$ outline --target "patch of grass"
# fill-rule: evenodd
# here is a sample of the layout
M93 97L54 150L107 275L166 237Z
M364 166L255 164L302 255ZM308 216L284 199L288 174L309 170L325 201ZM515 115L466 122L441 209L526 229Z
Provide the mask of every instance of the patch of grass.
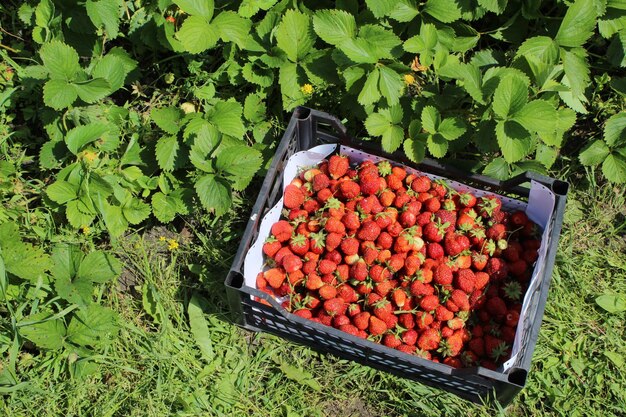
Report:
M21 357L18 369L30 382L29 388L0 397L0 414L10 416L319 416L491 416L506 413L477 406L443 392L329 355L323 355L268 334L252 334L231 324L222 284L245 225L247 208L239 202L238 209L220 220L191 219L176 230L155 229L123 239L117 250L126 264L126 276L132 278L126 287L112 286L104 297L118 313L123 326L120 337L99 359L99 371L82 382L55 374L54 357ZM610 293L626 294L625 190L591 187L573 191L569 202L547 306L527 385L505 412L512 416L555 416L622 415L626 407L626 368L621 358L626 351L624 313L610 314L596 304L595 297ZM206 299L205 318L208 326L213 358L203 356L191 333L186 311L190 296L195 293ZM179 249L169 252L159 237L164 234L181 242Z

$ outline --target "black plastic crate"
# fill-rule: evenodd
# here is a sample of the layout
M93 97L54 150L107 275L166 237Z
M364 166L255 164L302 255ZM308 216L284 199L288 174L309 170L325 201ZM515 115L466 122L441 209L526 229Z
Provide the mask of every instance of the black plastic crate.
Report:
M564 182L529 172L517 176L506 181L500 181L482 175L470 174L428 159L419 164L412 163L401 152L387 154L370 142L362 142L350 137L346 129L336 117L300 106L294 112L264 181L230 271L225 281L230 306L234 321L248 330L268 332L319 351L325 352L448 391L473 402L482 403L494 399L504 406L509 403L525 384L545 307L562 223L568 185ZM549 222L552 228L547 241L541 245L548 245L543 273L536 278L540 281L528 300L528 320L523 324L526 336L522 342L515 364L505 372L478 367L459 369L403 353L376 343L353 336L334 328L304 319L288 312L272 296L244 284L243 267L246 254L257 238L260 224L264 216L282 197L282 174L287 161L293 153L328 143L337 143L377 155L419 170L451 179L473 187L494 193L522 199L529 197L529 189L521 185L533 180L549 188L554 195L555 203ZM254 296L270 302L273 308L256 301Z

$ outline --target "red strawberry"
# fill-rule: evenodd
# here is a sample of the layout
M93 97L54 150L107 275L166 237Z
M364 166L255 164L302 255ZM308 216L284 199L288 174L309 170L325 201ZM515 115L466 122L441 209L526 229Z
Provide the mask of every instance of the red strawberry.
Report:
M341 326L350 325L350 326L354 327L355 333L359 330L351 324L350 319L345 315L334 315L332 319L332 326L336 328L340 328Z
M400 314L399 317L399 323L402 327L407 329L411 329L415 327L415 319L413 314L405 313L407 314Z
M471 339L468 343L468 348L479 357L480 357L484 356L485 352L485 348L484 339L481 337L476 337Z
M402 340L396 335L391 333L388 333L383 336L382 343L385 346L392 348L396 348L402 344Z
M406 344L407 345L413 346L417 343L418 335L417 331L414 330L414 329L410 329L403 332L401 338L402 338L402 342Z
M514 310L509 310L505 317L505 322L506 326L514 327L517 326L518 322L519 322L520 314L518 311Z
M469 269L462 269L457 272L456 281L455 283L457 288L469 294L474 290L476 278L474 273Z
M355 326L356 327L360 330L364 330L368 328L369 326L369 320L371 315L370 313L365 311L365 312L358 313L358 314L354 316L352 321Z
M472 251L472 256L471 254L472 262L472 266L475 270L481 271L486 267L488 259L488 257L484 254L479 253L475 251Z
M453 290L448 301L450 301L456 305L461 311L469 311L470 307L469 299L468 294L461 290Z
M273 258L276 253L282 246L280 242L274 237L270 236L265 242L263 246L263 250L264 254L271 258Z
M363 260L359 260L354 264L350 267L350 278L354 279L358 281L364 281L367 277L369 272L367 266Z
M388 330L385 322L377 317L373 316L372 315L369 319L369 325L368 327L370 334L376 336L384 333Z
M420 301L420 306L423 310L428 312L431 311L435 310L439 305L439 300L438 296L434 295L428 295L423 297Z
M492 297L487 300L485 306L487 310L491 315L496 316L504 316L507 312L507 307L504 301L499 297Z
M381 232L380 228L375 221L365 221L361 226L357 234L357 238L361 240L374 241L377 239Z
M434 288L432 285L426 284L417 280L413 282L412 281L410 288L411 294L417 297L428 295L433 295L434 293Z
M459 355L463 347L463 342L459 334L455 333L445 339L440 344L440 348L438 351L445 357L454 357Z
M349 285L347 284L341 284L337 289L337 296L343 299L347 302L349 303L353 303L357 301L358 300L358 296L354 289ZM353 305L358 306L358 303Z
M325 283L324 283L319 275L314 273L312 273L307 276L306 280L305 285L306 288L313 291L318 289L322 287Z
M333 155L329 158L328 165L328 171L331 177L332 178L337 179L345 175L349 168L349 160L346 156L342 155Z
M468 192L464 192L459 194L459 200L460 204L466 207L470 208L475 206L477 202L477 201L476 197L472 194Z
M424 206L427 211L434 213L440 210L441 206L439 199L435 197L432 197L425 201L424 202ZM447 227L451 226L450 225L449 223L446 227ZM454 224L456 223L451 223Z
M490 335L486 335L484 339L485 343L485 351L486 355L497 361L500 357L504 356L506 351L508 347L504 341L498 338L494 337Z
M444 264L440 264L435 268L433 276L433 281L438 284L443 285L447 285L452 284L453 280L453 274L451 269L448 265Z
M285 207L292 209L298 208L304 204L305 196L302 190L298 187L290 183L285 189L284 194L284 203Z
M280 220L273 224L271 228L271 232L274 237L280 242L284 242L290 239L294 229L293 228L290 223L284 220Z
M286 277L285 272L282 268L271 268L263 273L263 276L267 282L271 287L276 289L280 287L284 282Z
M341 181L339 187L340 192L342 196L346 199L352 199L358 196L361 192L360 186L354 181L350 180Z
M492 216L500 211L502 205L501 201L498 197L494 196L485 196L480 198L477 204L478 212L483 218L487 218Z
M372 305L373 309L372 311L376 317L383 319L387 315L393 314L393 308L391 304L388 300L383 298L376 302Z
M318 290L320 297L324 300L329 300L335 298L337 295L337 291L335 287L327 284L323 286Z
M327 175L323 173L319 173L313 177L312 185L315 192L317 192L328 187L329 187L330 181Z
M309 250L317 255L322 254L325 247L325 234L322 232L318 232L316 233L311 233L309 243Z
M505 278L508 274L508 267L505 261L499 258L490 258L487 263L485 271L492 279L497 280L501 280Z
M334 233L342 234L342 236L345 232L345 227L343 223L339 220L337 218L331 217L329 218L328 218L324 227L327 232Z
M423 228L423 232L422 236L427 240L431 242L441 242L444 237L446 228L450 225L446 224L447 223L442 224L439 222L432 222L427 223Z
M455 317L454 316L453 312L452 312L445 307L441 305L440 305L436 308L435 313L435 319L439 321L446 321L450 320Z
M444 252L444 248L438 243L429 243L427 246L427 254L429 258L433 259L438 260L443 258L445 254Z
M324 259L323 259L319 261L318 265L318 269L320 273L320 274L324 275L325 274L331 274L335 271L337 267L336 263L330 260Z
M447 321L447 325L450 329L455 330L461 329L465 326L465 322L463 319L459 317L454 318Z
M324 310L327 314L332 316L344 314L347 308L347 303L343 299L339 298L331 298L333 299L326 300L323 304Z
M303 264L301 259L299 256L293 255L287 255L282 259L282 263L283 267L287 273L291 273L302 268Z
M343 235L339 233L336 233L332 232L327 235L325 241L325 245L326 251L331 252L333 251L341 245L343 239Z
M351 237L343 239L341 246L341 248L342 252L346 255L354 255L358 253L359 247L359 243L357 239Z
M426 329L421 333L417 343L418 348L422 350L427 351L433 350L438 348L441 340L441 338L438 331L434 329Z
M526 226L529 220L528 217L525 212L521 211L517 211L513 213L509 216L509 221L513 227L517 229L518 228Z
M296 234L298 235L293 236L289 242L289 246L292 252L297 255L303 256L308 252L310 245L308 238L301 234Z
M506 229L504 225L500 223L498 223L491 226L488 230L487 228L486 236L489 240L490 239L497 241L506 237Z
M490 279L488 274L484 272L476 272L475 275L475 288L481 290L489 283L489 279Z
M431 187L431 181L429 177L425 176L421 176L416 178L411 182L411 189L416 192L420 193L423 192L427 192Z
M299 309L294 311L294 314L298 316L306 319L310 319L312 318L312 314L310 309L302 308L304 309Z
M346 229L353 231L357 230L360 226L360 222L359 217L357 213L353 211L349 212L346 212L342 218L341 220L344 225Z

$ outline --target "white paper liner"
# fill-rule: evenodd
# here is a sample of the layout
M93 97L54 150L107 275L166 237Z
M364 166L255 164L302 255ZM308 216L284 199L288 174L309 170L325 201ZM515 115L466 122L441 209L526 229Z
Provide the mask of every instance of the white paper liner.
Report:
M535 269L532 275L529 287L525 295L516 335L512 350L511 358L503 364L504 372L515 364L522 342L528 338L531 326L527 325L527 321L533 318L529 317L530 295L537 290L539 283L538 276L543 273L548 246L548 238L551 227L549 220L554 209L555 201L555 196L548 188L532 180L528 203L482 190L439 176L406 167L407 173L425 175L432 179L443 179L453 188L458 191L469 191L477 197L488 195L494 195L501 199L503 208L507 211L523 210L533 222L537 224L544 230ZM244 277L245 285L256 289L256 275L264 269L264 264L262 248L265 240L270 236L271 226L280 219L283 203L283 197L271 208L261 221L258 238L248 251L244 263ZM297 152L289 158L283 173L283 190L297 176L301 169L315 165L325 159L336 150L337 144L326 144L317 146L306 151ZM360 163L365 160L370 160L376 163L383 160L387 160L393 164L399 165L390 160L342 145L339 152L349 156L351 163Z

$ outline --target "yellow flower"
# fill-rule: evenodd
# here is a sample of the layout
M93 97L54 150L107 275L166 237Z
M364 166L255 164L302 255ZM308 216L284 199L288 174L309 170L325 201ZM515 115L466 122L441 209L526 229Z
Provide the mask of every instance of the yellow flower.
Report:
M162 242L166 241L166 237L162 236L160 236L159 239L159 241L163 241Z
M81 230L84 235L88 235L89 234L91 229L90 228L89 226L83 225L81 228Z
M313 94L314 90L314 87L310 84L306 83L308 84L304 84L300 89L302 93L306 95L310 95Z
M405 74L403 77L404 81L406 85L410 85L414 84L415 80L415 77L411 74Z
M84 151L82 154L82 158L88 162L90 163L94 161L97 157L98 156L96 152L92 151Z
M168 250L173 251L179 248L179 244L176 240L172 239L169 239L168 242Z

